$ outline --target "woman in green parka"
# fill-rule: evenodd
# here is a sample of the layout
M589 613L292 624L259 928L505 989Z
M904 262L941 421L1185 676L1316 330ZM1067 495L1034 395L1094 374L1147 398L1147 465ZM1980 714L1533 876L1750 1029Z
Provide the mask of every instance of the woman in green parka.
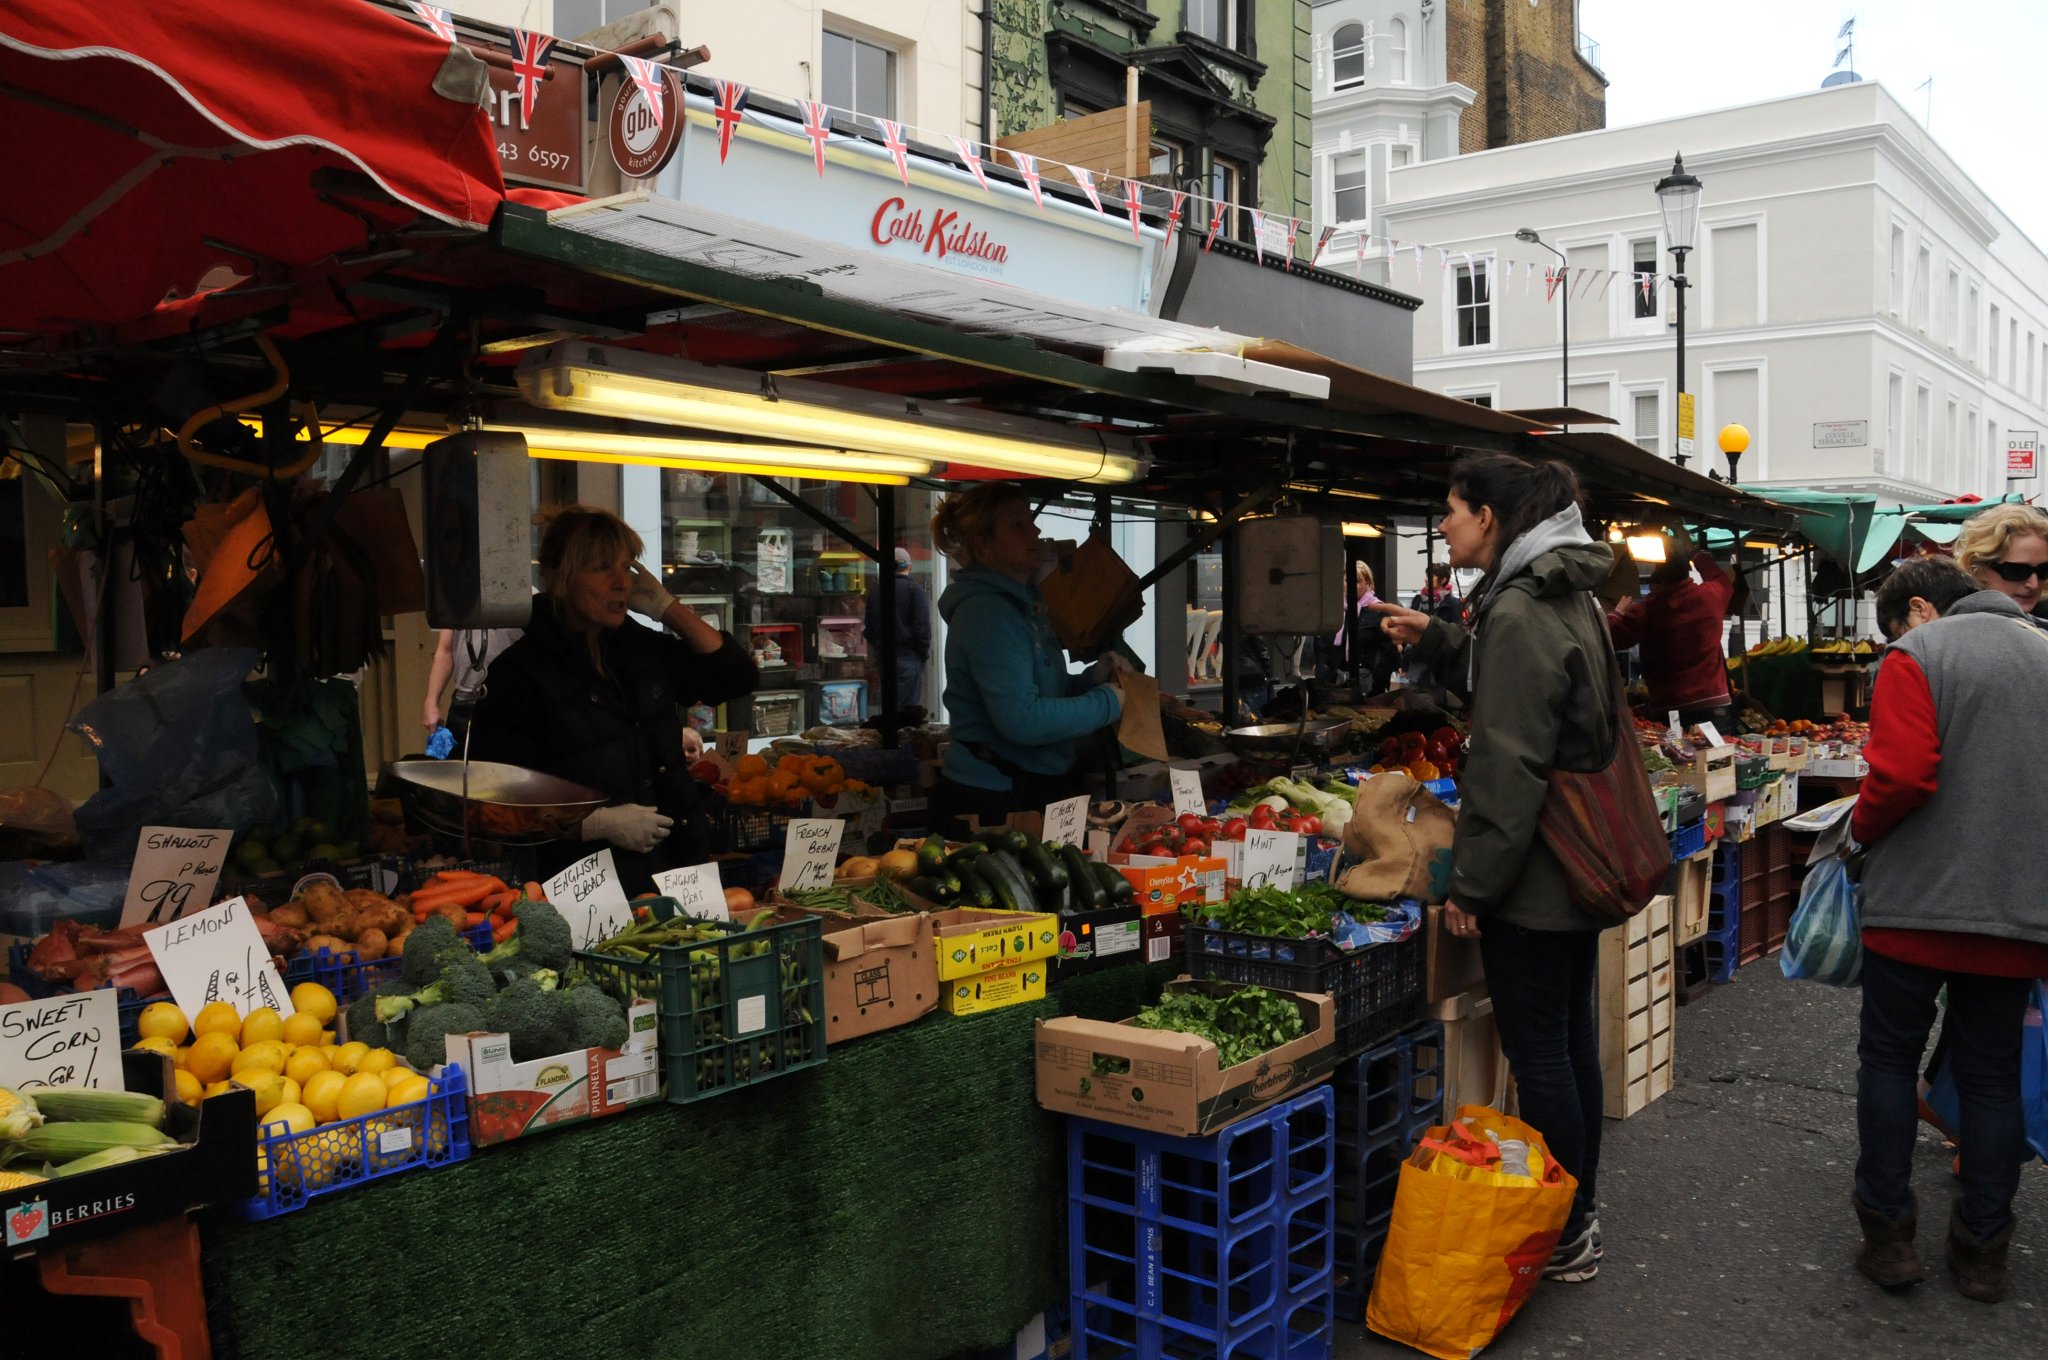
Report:
M1469 700L1472 725L1464 766L1446 922L1454 934L1478 939L1504 1052L1517 1083L1523 1117L1543 1133L1554 1156L1579 1180L1579 1195L1546 1275L1575 1282L1594 1278L1602 1251L1595 1199L1603 1104L1596 1012L1599 921L1571 902L1562 869L1537 830L1551 769L1600 769L1611 753L1605 744L1620 700L1611 682L1603 611L1591 593L1611 571L1612 552L1584 529L1575 474L1561 464L1489 454L1468 456L1454 467L1441 530L1453 565L1487 572L1471 596L1471 630L1392 603L1376 604L1384 630Z

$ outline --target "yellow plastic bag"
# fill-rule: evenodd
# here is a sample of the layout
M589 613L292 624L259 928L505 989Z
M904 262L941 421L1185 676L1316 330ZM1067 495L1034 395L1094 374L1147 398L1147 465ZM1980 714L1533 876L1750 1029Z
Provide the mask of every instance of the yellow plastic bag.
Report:
M1465 1106L1454 1124L1433 1128L1401 1167L1394 1210L1366 1316L1370 1330L1443 1360L1467 1360L1493 1341L1533 1291L1568 1219L1578 1183L1549 1154L1540 1134L1524 1122L1483 1106ZM1530 1176L1502 1168L1499 1142L1524 1142Z

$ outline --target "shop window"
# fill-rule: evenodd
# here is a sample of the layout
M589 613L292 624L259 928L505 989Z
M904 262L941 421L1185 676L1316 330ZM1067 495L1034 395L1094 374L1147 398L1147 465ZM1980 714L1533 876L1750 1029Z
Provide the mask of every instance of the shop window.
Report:
M1367 157L1361 152L1334 157L1332 179L1334 221L1341 225L1364 224L1369 214Z
M1633 239L1630 243L1632 287L1632 316L1638 320L1654 319L1657 313L1657 290L1655 280L1658 270L1657 237ZM1652 281L1647 291L1643 283L1646 276Z
M1648 453L1661 454L1661 418L1658 394L1654 392L1635 392L1631 399L1634 442Z
M1890 230L1889 255L1889 307L1895 317L1903 311L1906 294L1906 253L1905 232L1902 227L1894 225Z
M1367 52L1364 25L1352 22L1339 25L1335 30L1332 41L1332 82L1335 89L1347 89L1364 83L1367 64Z
M1253 14L1253 0L1184 0L1183 26L1186 31L1228 49L1248 53L1252 50Z
M1491 345L1491 299L1486 261L1478 260L1470 265L1459 264L1455 270L1457 346L1461 348Z
M758 478L666 469L662 477L661 558L668 590L752 651L761 673L756 694L728 705L724 711L693 709L686 717L699 730L745 729L758 738L793 735L815 725L853 726L879 709L878 647L865 636L866 607L877 578L877 566L815 520L791 507ZM874 543L879 519L871 487L793 477L775 483L864 540ZM934 598L937 592L928 526L933 507L931 493L908 489L895 492L899 509L897 543L911 551L913 580ZM936 687L929 667L920 693L898 695L898 705L936 708ZM933 614L933 657L940 655L942 624Z
M1919 384L1916 391L1915 424L1912 464L1909 475L1923 480L1927 477L1930 464L1930 453L1932 414L1932 390L1925 384Z
M897 116L896 81L897 54L890 48L868 40L826 29L822 34L820 84L823 102L836 109L849 110L867 119L893 119Z
M1995 304L1990 306L1987 334L1988 351L1986 365L1987 375L1994 380L1998 379L2000 368L2002 315L2000 307Z
M1898 455L1901 448L1904 412L1904 380L1901 374L1894 372L1888 378L1886 430L1886 440L1879 471L1887 471Z
M1915 258L1915 268L1912 284L1913 289L1909 323L1916 326L1924 332L1929 323L1932 265L1931 249L1924 245L1919 248Z
M1409 84L1409 50L1407 24L1402 18L1393 18L1389 25L1389 50L1390 78L1394 84Z
M1242 163L1220 156L1212 156L1209 180L1209 193L1212 200L1211 211L1216 203L1238 206L1227 212L1220 234L1236 240L1248 240L1250 236L1249 213L1242 210L1250 190L1250 176Z

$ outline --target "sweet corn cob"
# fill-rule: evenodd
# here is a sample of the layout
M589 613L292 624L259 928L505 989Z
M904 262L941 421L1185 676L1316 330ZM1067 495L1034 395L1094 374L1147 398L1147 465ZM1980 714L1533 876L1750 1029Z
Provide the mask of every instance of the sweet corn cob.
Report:
M161 1128L164 1116L164 1103L160 1098L143 1093L72 1087L57 1087L40 1090L35 1100L36 1106L48 1121L108 1121L144 1124Z
M0 1086L0 1142L17 1138L42 1122L43 1117L34 1101L20 1092Z
M3 1146L5 1160L29 1159L62 1163L112 1147L152 1148L175 1145L175 1141L153 1126L137 1123L113 1121L83 1122L50 1122L30 1130Z
M0 1192L10 1191L44 1183L46 1177L18 1171L0 1171Z
M66 1162L54 1168L54 1176L64 1177L97 1171L156 1155L163 1148L141 1148L129 1145L106 1148Z

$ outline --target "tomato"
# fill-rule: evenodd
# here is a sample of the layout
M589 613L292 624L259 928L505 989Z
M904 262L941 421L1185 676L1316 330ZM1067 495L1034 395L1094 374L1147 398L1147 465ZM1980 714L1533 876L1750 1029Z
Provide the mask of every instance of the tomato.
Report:
M1183 834L1188 835L1196 835L1202 832L1204 818L1194 813L1183 813L1176 819L1176 823Z
M1213 841L1222 831L1223 824L1220 819L1213 817L1205 817L1202 821L1200 834L1205 838Z
M1232 817L1223 823L1221 833L1223 839L1230 841L1243 841L1247 825L1246 819L1241 817Z
M1145 845L1140 853L1145 856L1171 858L1175 857L1174 849L1164 841L1154 840Z
M1295 829L1302 834L1311 835L1318 834L1321 830L1321 821L1318 817L1311 815L1304 815L1296 821Z
M1210 852L1210 846L1208 842L1199 838L1190 838L1182 848L1182 854L1192 856L1207 856Z
M1275 826L1275 818L1273 810L1268 805L1260 804L1252 809L1249 818L1249 829L1272 830Z

